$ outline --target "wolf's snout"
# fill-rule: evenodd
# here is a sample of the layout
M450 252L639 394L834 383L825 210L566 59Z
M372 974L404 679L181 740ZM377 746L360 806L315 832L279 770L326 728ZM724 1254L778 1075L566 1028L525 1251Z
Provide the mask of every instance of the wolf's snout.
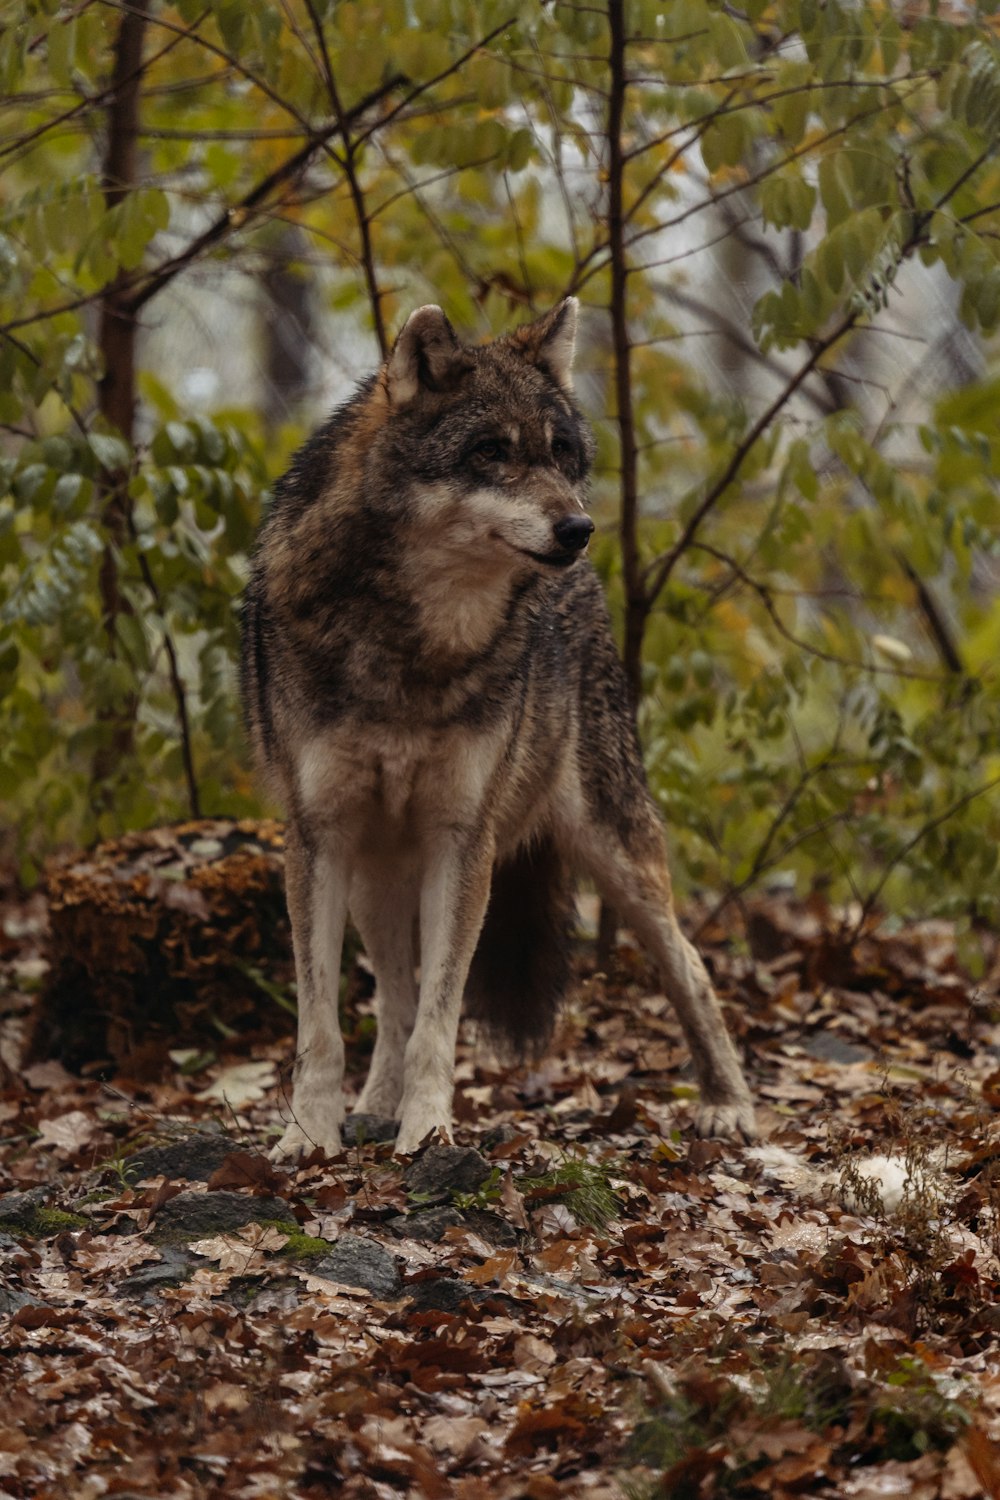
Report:
M554 524L553 531L556 542L565 550L574 552L581 551L587 544L594 530L594 524L589 516L577 514L564 517Z

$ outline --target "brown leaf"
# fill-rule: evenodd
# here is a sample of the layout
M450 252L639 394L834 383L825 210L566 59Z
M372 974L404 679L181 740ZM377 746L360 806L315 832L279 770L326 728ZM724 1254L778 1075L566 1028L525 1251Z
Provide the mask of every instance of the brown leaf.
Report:
M44 1146L53 1147L64 1153L73 1154L87 1144L99 1127L97 1120L91 1115L79 1110L74 1110L69 1112L40 1122L39 1131L39 1143Z
M464 1279L474 1285L482 1286L494 1281L501 1282L517 1262L517 1251L508 1250L491 1257L478 1267L466 1272Z
M207 1186L210 1191L251 1186L255 1191L282 1194L288 1190L290 1183L289 1174L277 1169L262 1153L249 1151L235 1151L227 1155L208 1181Z
M973 1426L966 1435L962 1447L971 1467L982 1485L990 1500L1000 1500L1000 1446L993 1440L979 1426Z
M557 1448L561 1442L571 1442L582 1438L586 1431L585 1423L566 1412L562 1404L533 1410L525 1403L521 1403L519 1416L504 1445L504 1451L511 1456L529 1457L535 1454L539 1448Z
M512 1173L509 1169L502 1179L500 1195L500 1199L509 1221L518 1228L526 1230L530 1227L525 1206L525 1199L515 1186Z
M613 1109L604 1121L599 1123L603 1130L610 1133L625 1133L635 1124L638 1111L638 1090L636 1084L626 1083L622 1088Z

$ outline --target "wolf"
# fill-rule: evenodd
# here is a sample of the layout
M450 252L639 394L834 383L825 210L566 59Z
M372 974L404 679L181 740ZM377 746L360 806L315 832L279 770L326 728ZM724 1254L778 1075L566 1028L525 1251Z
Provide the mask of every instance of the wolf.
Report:
M338 1022L338 984L345 923L350 912L376 976L377 1036L358 1111L398 1119L397 1153L412 1153L431 1132L450 1134L456 1037L463 1000L495 1041L525 1051L543 1047L568 984L574 874L588 875L657 961L689 1046L700 1089L700 1133L754 1136L754 1106L707 972L676 922L661 824L645 780L628 692L598 578L584 557L594 526L584 507L593 444L572 388L577 302L569 297L539 319L482 345L462 344L439 306L423 306L410 315L385 363L303 446L278 484L253 557L243 608L242 689L249 732L258 762L287 809L286 880L298 990L298 1040L290 1121L273 1154L278 1160L342 1149L344 1049Z

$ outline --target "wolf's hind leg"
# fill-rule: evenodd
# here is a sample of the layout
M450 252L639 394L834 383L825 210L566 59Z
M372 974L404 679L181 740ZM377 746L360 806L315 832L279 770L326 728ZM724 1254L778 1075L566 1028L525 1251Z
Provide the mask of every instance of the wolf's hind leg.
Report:
M690 1052L702 1096L695 1126L699 1134L730 1137L738 1133L750 1140L756 1135L753 1103L716 995L700 955L679 929L674 909L661 829L653 806L634 809L635 822L626 835L596 820L577 838L579 854L586 871L658 963L666 993L676 1009Z
M344 1116L343 1092L344 1050L338 1011L340 965L346 914L347 866L343 854L330 844L306 844L290 824L285 861L286 895L292 927L297 984L298 1032L291 1116L281 1139L271 1153L273 1160L294 1159L318 1147L331 1156L341 1151L341 1126Z
M392 1119L403 1095L405 1050L416 1018L418 995L415 973L414 930L417 914L418 892L415 880L400 881L368 874L356 876L350 893L351 911L376 978L377 1034L368 1076L356 1107L358 1112Z

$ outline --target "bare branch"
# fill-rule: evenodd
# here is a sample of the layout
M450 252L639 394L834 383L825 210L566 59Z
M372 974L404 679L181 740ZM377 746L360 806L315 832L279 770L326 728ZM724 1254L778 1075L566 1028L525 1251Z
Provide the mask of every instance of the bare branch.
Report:
M925 822L888 862L879 878L863 901L856 921L849 934L848 942L855 941L863 929L881 893L893 872L929 834L947 822L965 807L1000 785L1000 776L996 776L982 783L951 803L940 813Z

